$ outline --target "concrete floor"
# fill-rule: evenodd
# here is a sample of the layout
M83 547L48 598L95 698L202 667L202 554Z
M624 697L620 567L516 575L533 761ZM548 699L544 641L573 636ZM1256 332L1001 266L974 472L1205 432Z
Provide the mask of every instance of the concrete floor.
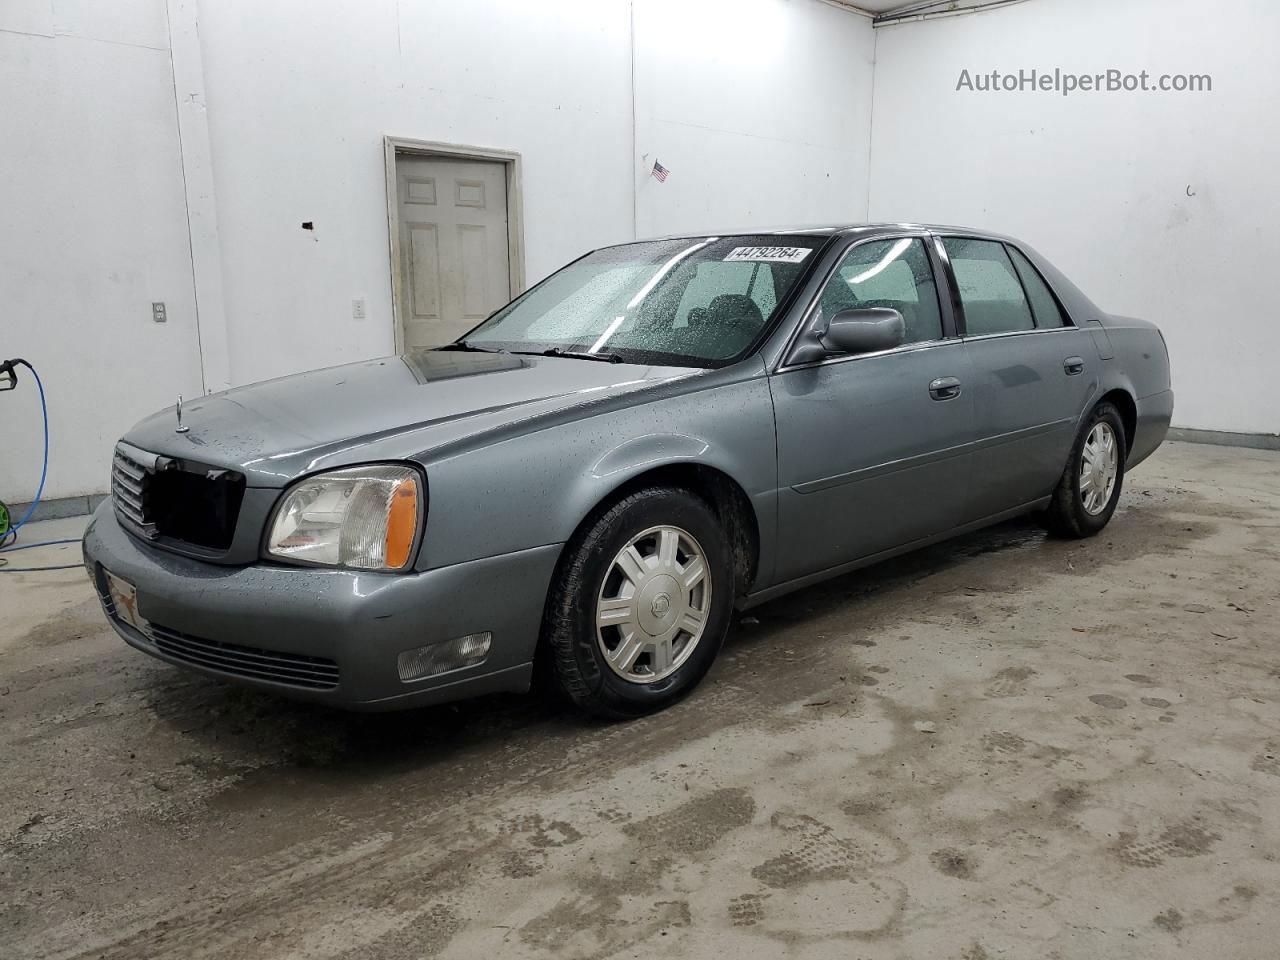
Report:
M1155 958L1275 956L1280 920L1280 454L1170 443L1133 475L1112 526L1093 542L1047 542L1031 523L1013 523L776 601L741 619L703 689L669 713L623 726L587 723L533 698L499 698L402 715L344 715L281 701L182 673L127 649L107 628L82 573L0 576L0 957L704 957ZM30 550L24 561L61 559L55 551Z

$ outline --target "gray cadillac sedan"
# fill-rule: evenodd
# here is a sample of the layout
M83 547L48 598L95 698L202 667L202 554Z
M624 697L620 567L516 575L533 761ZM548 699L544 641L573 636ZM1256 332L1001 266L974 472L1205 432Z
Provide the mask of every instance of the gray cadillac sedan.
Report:
M734 611L907 550L1033 510L1060 536L1090 537L1110 521L1126 473L1164 440L1174 403L1164 339L1152 323L1105 314L1046 260L1020 241L970 230L893 224L666 238L599 249L556 272L452 344L241 387L144 419L117 445L111 491L85 532L84 559L112 626L130 645L173 664L269 690L364 709L411 707L494 691L526 691L538 665L575 704L599 716L631 717L663 708L695 688L720 650Z

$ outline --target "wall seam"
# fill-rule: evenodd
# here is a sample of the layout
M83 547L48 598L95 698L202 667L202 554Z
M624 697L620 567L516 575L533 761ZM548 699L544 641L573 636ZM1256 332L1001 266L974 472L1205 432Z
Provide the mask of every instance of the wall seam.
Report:
M630 84L631 132L631 154L628 166L631 176L633 239L639 239L638 220L638 181L639 173L636 162L638 143L636 97L636 54L635 31L635 0L630 0L629 7Z
M867 159L866 182L864 202L864 217L868 222L871 218L872 174L874 135L874 118L876 85L878 70L878 40L879 32L873 26L873 45L871 71L871 100L868 113L867 144Z

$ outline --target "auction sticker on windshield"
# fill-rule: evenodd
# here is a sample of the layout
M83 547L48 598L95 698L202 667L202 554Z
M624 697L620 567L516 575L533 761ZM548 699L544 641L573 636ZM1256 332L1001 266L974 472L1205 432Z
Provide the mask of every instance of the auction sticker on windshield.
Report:
M756 261L790 263L798 263L804 260L811 252L811 248L799 247L769 246L735 247L723 260L728 261Z

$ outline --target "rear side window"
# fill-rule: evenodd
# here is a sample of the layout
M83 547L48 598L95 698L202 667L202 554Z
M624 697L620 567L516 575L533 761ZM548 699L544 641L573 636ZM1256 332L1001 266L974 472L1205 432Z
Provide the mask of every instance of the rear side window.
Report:
M1066 325L1065 318L1053 295L1038 272L1026 257L1014 247L1008 245L1007 251L1012 260L1030 301L1037 328L1059 328Z
M942 240L951 263L964 313L967 334L973 336L1035 329L1035 324L1029 302L1003 244L993 241L955 237Z
M821 295L820 306L825 319L844 309L886 307L898 310L904 318L906 333L905 344L942 339L942 324L932 269L922 241L916 237L865 243L855 246L840 264Z

